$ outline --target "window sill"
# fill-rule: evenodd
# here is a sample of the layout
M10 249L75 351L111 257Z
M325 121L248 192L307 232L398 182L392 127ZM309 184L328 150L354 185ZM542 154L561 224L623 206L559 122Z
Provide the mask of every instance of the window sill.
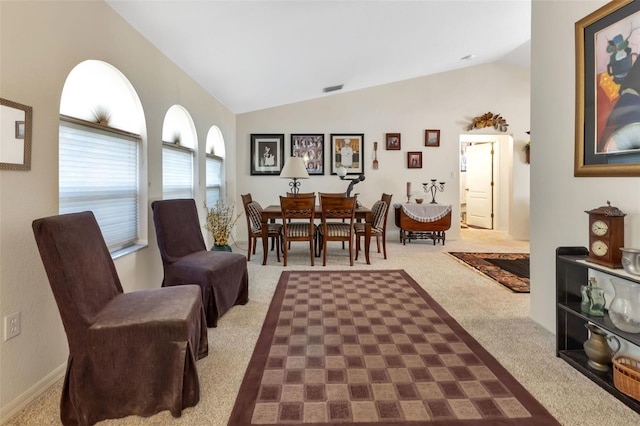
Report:
M112 252L111 255L112 259L114 260L144 248L147 247L147 244L134 244L136 245L129 246L125 248Z

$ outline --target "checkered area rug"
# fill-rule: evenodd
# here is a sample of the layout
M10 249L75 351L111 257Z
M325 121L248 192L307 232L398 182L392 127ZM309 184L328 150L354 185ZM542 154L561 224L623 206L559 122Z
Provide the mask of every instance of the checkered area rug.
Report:
M292 424L319 425L340 424L377 425L559 425L551 415L485 350L403 270L379 271L299 271L283 272L229 421L229 426Z

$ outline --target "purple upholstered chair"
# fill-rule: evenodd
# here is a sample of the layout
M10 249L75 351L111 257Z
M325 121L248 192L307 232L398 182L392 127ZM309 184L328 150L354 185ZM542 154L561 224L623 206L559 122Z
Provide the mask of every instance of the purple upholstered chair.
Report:
M32 224L37 245L65 328L69 346L69 355L60 406L61 421L66 425L91 425L102 420L132 415L149 416L168 409L174 417L180 417L183 408L196 405L199 400L199 383L195 360L207 356L208 346L204 312L198 286L185 286L124 293L111 258L92 211L37 219Z
M248 302L248 273L246 256L240 254L220 251L214 252L206 249L194 199L172 199L152 202L152 207L158 245L164 266L164 274L163 287L187 284L198 284L201 289L208 327L216 327L218 319L232 307L239 304L243 305Z

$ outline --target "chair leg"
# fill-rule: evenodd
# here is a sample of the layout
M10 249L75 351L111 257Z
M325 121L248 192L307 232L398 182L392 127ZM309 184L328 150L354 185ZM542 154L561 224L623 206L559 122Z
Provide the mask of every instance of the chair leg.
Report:
M250 261L251 257L252 245L253 237L249 236L248 241L247 262L248 261Z
M379 254L381 252L381 248L379 236L377 234L376 236L377 250Z
M257 238L258 237L254 237L253 240L253 250L252 254L254 255L256 254Z
M283 266L287 267L287 261L288 247L288 243L286 240L286 238L283 238L282 244L283 248Z
M311 266L314 266L315 250L315 238L311 238L309 241L310 259Z
M280 262L280 237L274 237L273 240L275 240L276 251L277 255L277 261Z
M326 266L326 261L327 245L327 241L324 237L323 239L323 249L322 247L323 255L323 266Z
M353 246L352 248L353 242L353 238L351 238L348 243L349 254L350 266L352 266L354 265L353 252Z
M355 237L355 260L358 260L358 255L360 248L360 236L356 234Z
M384 259L387 259L386 244L386 237L383 233L382 238L382 243L383 249Z

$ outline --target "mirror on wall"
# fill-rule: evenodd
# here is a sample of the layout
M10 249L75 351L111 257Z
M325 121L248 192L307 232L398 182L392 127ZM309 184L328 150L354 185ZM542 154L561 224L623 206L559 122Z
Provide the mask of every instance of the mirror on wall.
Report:
M32 122L32 107L8 100L0 98L0 169L17 170L30 170L31 162Z

